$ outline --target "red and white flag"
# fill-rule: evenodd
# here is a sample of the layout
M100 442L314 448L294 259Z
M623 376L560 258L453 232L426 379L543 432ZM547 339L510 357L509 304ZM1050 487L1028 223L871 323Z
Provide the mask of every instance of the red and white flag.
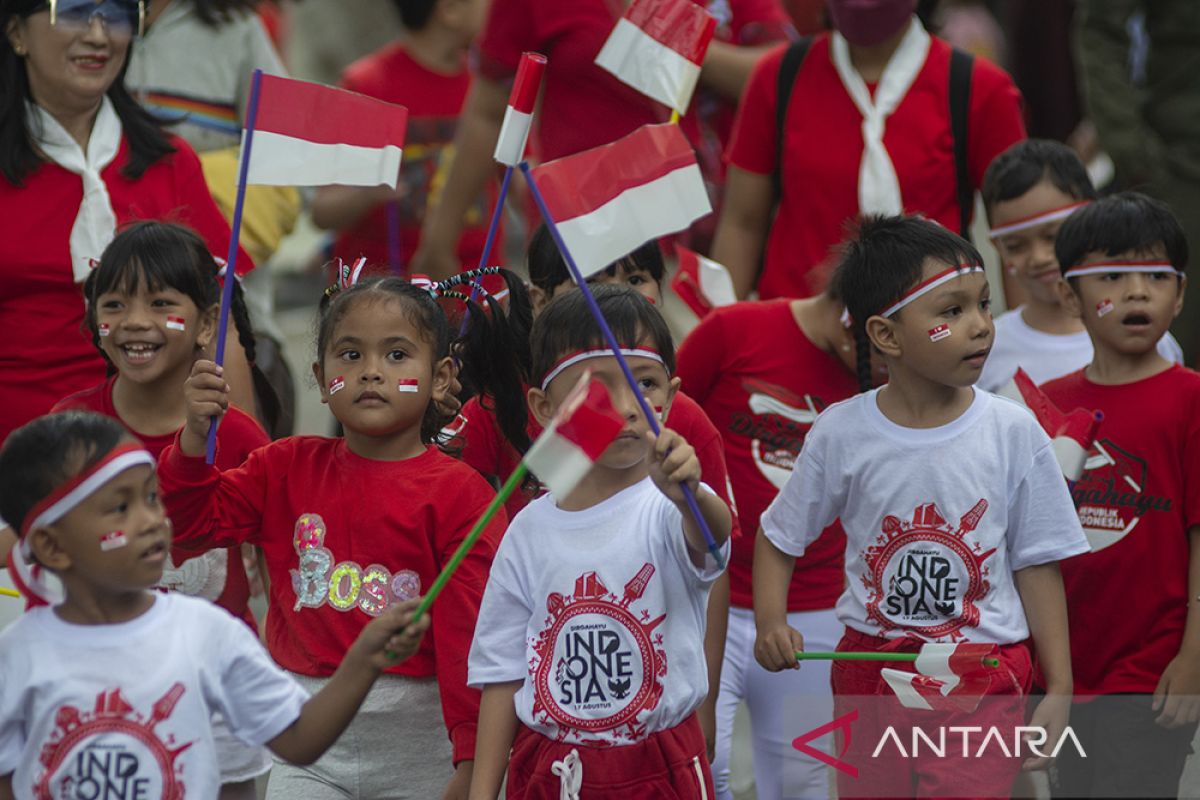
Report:
M732 278L727 269L722 265L676 243L677 269L670 286L679 298L701 319L714 308L732 304L737 300Z
M407 108L336 88L264 74L261 79L258 107L247 173L247 185L315 186L337 184L358 186L397 185L408 114Z
M595 273L649 241L687 228L692 222L712 211L693 149L676 124L646 125L612 143L552 161L533 169L532 174L565 243L585 278Z
M716 19L693 0L634 0L619 20L596 58L595 63L635 89L682 114L686 112L700 73L705 54L716 28Z
M523 160L536 102L547 60L545 56L537 53L527 52L522 54L494 153L495 160L510 167L516 167Z
M1067 481L1076 481L1082 476L1089 452L1096 440L1098 429L1103 417L1101 412L1078 408L1068 413L1063 412L1040 390L1023 370L1018 369L1011 383L1000 390L1001 394L1022 403L1029 409L1052 440L1054 452Z
M985 659L995 657L999 649L995 644L978 643L940 644L930 643L922 646L914 665L916 673L887 668L881 670L881 675L896 694L901 704L909 709L938 710L974 711L992 683L991 673Z
M601 383L591 380L590 372L586 372L564 401L555 417L526 453L523 460L528 469L558 498L567 497L624 427L624 420L613 408L607 390Z

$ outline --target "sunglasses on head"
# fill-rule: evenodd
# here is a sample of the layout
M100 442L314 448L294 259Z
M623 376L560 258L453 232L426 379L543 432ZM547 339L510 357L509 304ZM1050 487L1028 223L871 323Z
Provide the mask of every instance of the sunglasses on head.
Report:
M145 15L145 5L143 0L59 0L49 0L50 20L52 25L80 30L89 28L93 20L98 17L107 29L114 33L119 32L130 34L135 32L139 37L144 33Z

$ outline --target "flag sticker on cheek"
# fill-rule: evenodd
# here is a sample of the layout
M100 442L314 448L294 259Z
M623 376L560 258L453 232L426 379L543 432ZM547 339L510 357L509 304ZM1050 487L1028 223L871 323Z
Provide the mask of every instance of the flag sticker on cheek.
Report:
M419 390L419 380L415 378L402 378L398 380L398 390L402 393L417 393Z
M167 316L166 321L166 328L171 330L182 331L186 331L185 318L177 316Z
M932 342L936 342L951 336L952 332L947 324L942 324L928 331L928 335L931 341Z
M98 335L101 337L105 337L109 336L111 331L109 323L100 323L98 326Z
M105 552L118 548L126 546L128 544L126 535L120 530L116 530L105 534L100 539L100 549Z
M1103 317L1114 310L1114 306L1110 299L1106 299L1096 305L1096 311L1097 317Z
M331 396L345 388L345 382L343 376L338 376L329 382L329 393Z

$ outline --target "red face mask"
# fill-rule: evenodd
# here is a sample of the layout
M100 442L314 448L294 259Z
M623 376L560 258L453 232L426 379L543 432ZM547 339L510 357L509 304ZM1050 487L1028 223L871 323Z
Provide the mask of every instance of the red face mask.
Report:
M915 7L915 0L827 0L834 26L851 45L869 47L880 44L901 30L911 18Z

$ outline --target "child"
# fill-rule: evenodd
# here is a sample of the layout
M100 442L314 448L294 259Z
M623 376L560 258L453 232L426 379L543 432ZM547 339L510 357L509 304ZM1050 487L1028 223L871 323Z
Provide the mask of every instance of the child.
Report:
M1057 141L1030 139L1011 146L992 162L985 176L982 193L991 228L993 242L1009 275L1023 288L1027 301L995 320L995 342L977 385L986 391L997 391L1008 384L1019 366L1038 384L1079 370L1092 360L1092 344L1080 320L1064 309L1056 286L1062 281L1055 255L1055 236L1070 214L1098 197L1076 152ZM1182 350L1169 332L1159 341L1159 352L1171 361L1182 362Z
M508 798L711 797L712 786L703 736L693 713L706 695L706 666L700 650L709 587L719 574L677 485L683 480L697 492L699 508L717 542L727 554L732 515L723 500L699 484L701 469L694 451L680 435L666 428L657 441L588 311L583 294L574 292L552 301L534 324L529 406L544 426L585 371L604 383L627 426L569 497L539 497L518 515L496 554L470 653L469 682L483 688L477 763L471 797L496 799L507 768ZM664 321L651 304L624 287L596 287L597 300L649 402L668 409L676 390L673 346Z
M1099 441L1072 493L1092 551L1061 564L1072 625L1071 649L1077 695L1117 697L1086 698L1072 710L1072 724L1088 757L1059 758L1057 796L1174 797L1200 714L1196 697L1200 692L1200 506L1200 374L1170 363L1155 346L1183 306L1188 246L1178 221L1164 204L1140 194L1122 192L1075 213L1060 230L1055 251L1066 280L1060 289L1065 309L1081 319L1094 346L1094 360L1085 368L1042 387L1059 408L1091 408L1104 412Z
M844 306L831 289L812 299L741 303L719 308L703 318L682 344L677 358L682 390L695 399L721 432L740 523L748 530L758 530L759 517L787 479L809 428L821 410L858 392L854 339L842 321ZM751 573L753 537L734 539L729 574L732 591L717 711L717 745L713 768L718 798L730 799L729 764L735 708L745 700L752 722L755 786L761 797L783 797L784 761L790 777L788 796L825 797L828 789L825 765L793 749L786 731L813 729L830 720L829 665L814 662L802 671L772 674L759 667L753 657L754 630ZM845 536L836 522L798 561L788 591L788 623L802 632L810 649L833 650L842 631L832 607L843 589ZM786 716L780 697L803 695L802 717ZM862 376L867 391L872 385L870 373Z
M540 224L530 241L527 267L531 285L530 294L535 314L558 295L577 287L546 225ZM656 240L643 245L628 255L588 278L590 284L624 284L634 289L653 304L662 306L662 281L666 272L661 250Z
M437 200L455 151L451 145L471 81L467 61L468 48L482 27L487 8L487 0L394 0L407 34L403 42L396 42L348 66L341 78L343 88L408 107L410 115L400 189L332 186L317 190L311 214L317 226L339 231L335 251L352 257L365 256L369 264L379 269L406 264L419 246L422 220ZM474 268L479 262L496 193L494 182L487 195L477 197L467 214L467 226L457 244L458 262Z
M66 595L60 606L33 608L0 635L0 797L108 797L217 798L220 770L210 720L218 712L245 743L269 746L280 758L311 763L340 736L392 654L401 659L416 654L427 619L409 625L416 600L391 607L350 642L327 684L312 697L271 662L247 626L205 601L148 590L161 580L172 532L158 497L153 458L113 419L81 411L41 417L11 434L0 452L0 514L19 522L22 552L61 579Z
M1032 636L1049 695L1035 710L1031 724L1044 727L1052 743L1065 728L1071 684L1065 608L1057 560L1087 550L1050 442L1033 417L1019 405L973 388L992 342L989 292L978 252L968 243L933 222L913 216L866 219L846 248L834 282L849 309L861 364L875 347L889 369L887 385L829 407L810 428L792 474L762 517L754 561L755 656L768 671L795 668L804 637L787 622L787 595L794 562L839 517L846 533L846 585L836 609L846 627L838 651L914 651L925 641L967 641L999 644L1000 665L987 693L998 697L974 714L949 715L949 725L958 719L1011 732L1023 722L1023 694L1029 687L1033 665L1025 640ZM839 795L892 796L918 781L921 795L1007 796L1021 762L997 756L963 763L960 759L899 761L869 757L885 724L912 722L880 679L881 662L835 661L832 668L835 719L849 711L855 695L886 695L878 701L861 703L863 722L842 759L860 768L857 781L839 771ZM1031 758L1026 769L1047 763Z
M221 291L218 268L204 241L188 228L168 223L145 221L127 227L109 244L85 285L86 321L98 348L116 372L100 385L62 399L52 411L71 409L90 410L119 420L156 459L174 439L186 417L184 386L194 361L213 349ZM213 601L257 630L249 605L250 589L240 547L189 552L176 549L167 557L160 586ZM253 796L253 779L270 769L270 756L261 748L248 748L234 740L221 723L215 729L225 796ZM217 467L224 470L241 464L250 452L270 441L255 419L232 406L220 427ZM240 288L236 286L234 314L239 338L254 347Z
M395 278L369 280L334 294L320 315L314 373L323 398L344 429L344 438L290 437L255 451L240 468L223 473L203 463L208 420L225 412L224 382L216 365L198 360L187 383L188 420L176 443L164 452L160 470L166 505L185 544L229 545L248 541L262 547L270 579L266 640L273 658L307 687L321 687L362 625L391 605L427 589L494 494L473 470L430 446L445 422L437 406L447 393L453 372L448 321L429 291ZM432 612L433 639L408 663L387 671L342 741L311 769L275 767L268 796L288 799L318 779L356 797L396 796L398 787L410 797L461 796L469 783L480 695L466 686L466 656L489 564L505 524L503 515L492 523L445 588ZM498 305L487 312L473 305L471 331L485 334L504 321ZM505 354L482 349L500 336L469 338L463 357L496 360ZM439 693L448 739L432 734Z

